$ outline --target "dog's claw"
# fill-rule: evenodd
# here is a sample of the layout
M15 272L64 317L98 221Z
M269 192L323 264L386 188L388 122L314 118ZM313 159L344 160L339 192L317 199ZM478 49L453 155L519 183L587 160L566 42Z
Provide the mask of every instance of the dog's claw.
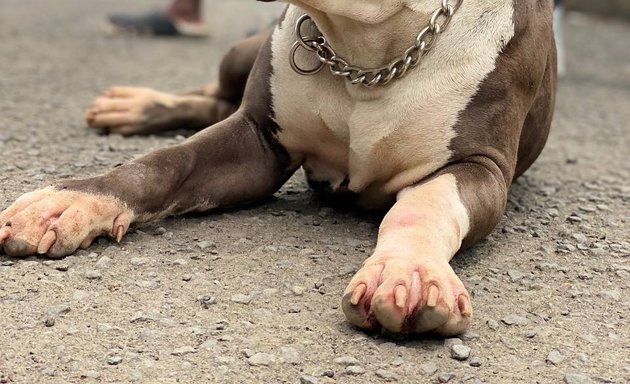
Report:
M125 230L123 225L119 225L116 230L115 235L116 242L119 243L121 242L124 235Z
M367 290L367 286L364 284L359 284L355 289L350 300L351 304L357 306L360 301L362 297L363 297Z
M460 295L458 298L458 305L460 312L463 316L468 317L472 315L472 307L470 301L470 299L465 295Z
M439 288L434 285L430 285L428 289L427 299L426 306L430 308L433 308L437 306L439 297Z
M395 303L398 308L402 310L405 308L407 301L408 297L408 293L406 288L404 286L400 285L396 287L394 291Z
M41 255L47 253L57 240L57 236L55 231L50 230L46 232L46 233L41 239L37 249L37 253Z
M11 232L11 228L6 226L1 228L0 229L0 245L2 245L10 236Z

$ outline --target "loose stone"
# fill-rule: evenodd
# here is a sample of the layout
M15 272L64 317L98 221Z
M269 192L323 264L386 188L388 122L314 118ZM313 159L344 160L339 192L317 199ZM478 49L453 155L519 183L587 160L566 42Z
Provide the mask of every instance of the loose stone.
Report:
M180 356L193 353L197 353L197 349L191 346L183 346L172 351L171 354L175 356Z
M147 264L148 260L147 258L137 257L135 257L130 259L130 264L134 266L141 266Z
M201 305L204 309L208 309L213 305L217 303L216 299L212 296L208 295L204 295L197 298Z
M306 290L306 288L302 286L293 286L292 289L292 293L296 296L302 296L305 294Z
M546 359L546 361L554 365L558 365L563 362L565 358L564 357L558 350L554 350L550 351Z
M57 316L65 314L71 311L71 306L68 304L62 304L54 306L48 308L47 312L49 316Z
M529 324L529 320L525 317L514 314L507 316L500 320L507 325L515 325L520 326Z
M89 270L85 271L85 277L90 280L98 280L102 278L102 273L98 270Z
M212 241L208 240L209 241L203 241L198 243L197 246L202 250L216 248L216 243Z
M366 372L365 369L359 366L355 365L350 365L352 366L347 366L345 369L346 374L351 375L361 375L365 373Z
M441 383L447 383L451 381L455 376L455 374L451 372L443 372L438 375L438 381Z
M474 356L476 357L472 357L469 362L469 365L473 367L479 367L482 365L482 361L481 358Z
M471 348L467 346L463 345L453 345L451 348L451 357L456 360L461 361L463 361L469 358L471 352Z
M594 384L595 382L589 377L583 374L579 373L567 373L564 378L564 382L567 384Z
M112 259L107 256L103 256L97 261L96 266L99 268L105 269L109 267L111 263Z
M44 324L47 327L52 327L54 326L56 321L54 317L50 316L49 316L45 319Z
M112 365L117 365L121 363L123 359L122 360L122 356L118 355L112 355L107 357L107 364Z
M251 296L242 294L236 294L231 297L231 301L235 302L235 303L247 305L250 304L253 298Z
M273 355L265 353L256 353L248 359L248 363L253 366L268 366L276 362L276 357Z
M461 339L457 338L449 338L444 341L444 346L449 349L453 347L451 346L458 345L462 345L463 343L463 341Z
M398 379L396 375L392 372L387 370L382 369L378 369L375 373L376 376L381 378L385 380L386 381L397 381Z
M316 377L307 375L304 375L300 377L300 383L303 384L319 384L320 380Z
M345 366L355 366L360 364L358 360L356 358L349 356L342 356L344 357L335 358L333 361L338 364Z

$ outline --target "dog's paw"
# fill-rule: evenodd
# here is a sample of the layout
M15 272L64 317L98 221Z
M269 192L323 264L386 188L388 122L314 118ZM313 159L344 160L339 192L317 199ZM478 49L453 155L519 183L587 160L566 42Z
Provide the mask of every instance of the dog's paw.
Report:
M469 326L472 316L472 308L469 295L461 281L446 261L422 261L401 257L384 257L376 255L370 257L352 279L344 294L342 305L345 315L350 322L364 329L375 330L381 327L392 333L418 333L432 332L445 336L455 335L463 332Z
M177 105L177 96L170 94L156 91L150 88L132 87L112 87L107 90L93 102L86 114L86 120L89 126L112 133L116 133L124 135L145 134L161 131L170 122L176 120L177 111L173 108Z
M24 195L0 214L0 245L9 256L26 256L36 254L45 254L51 257L60 257L70 254L80 248L87 248L97 236L108 235L120 241L128 229L133 215L131 211L114 198L73 191L58 190L53 187L48 187Z

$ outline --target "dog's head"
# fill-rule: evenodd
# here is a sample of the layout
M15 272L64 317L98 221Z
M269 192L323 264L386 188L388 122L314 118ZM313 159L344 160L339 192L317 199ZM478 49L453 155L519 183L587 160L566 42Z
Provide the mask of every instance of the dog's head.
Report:
M306 9L310 8L326 14L340 16L370 24L374 24L382 22L389 18L403 9L409 0L286 0L286 2L302 7ZM277 0L257 0L265 2L272 2Z

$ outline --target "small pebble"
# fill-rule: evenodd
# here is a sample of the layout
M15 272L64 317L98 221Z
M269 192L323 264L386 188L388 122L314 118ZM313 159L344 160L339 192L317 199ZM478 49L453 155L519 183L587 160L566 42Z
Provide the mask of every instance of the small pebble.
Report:
M444 341L444 346L448 349L452 348L452 346L457 345L462 345L463 343L463 341L459 338L449 338Z
M480 334L469 330L467 330L467 331L459 336L460 339L464 341L469 341L476 340L480 338Z
M300 377L300 383L303 384L319 384L319 378L312 376L306 375L304 375Z
M502 322L507 325L515 325L520 326L529 324L529 320L525 317L514 314L511 314L501 319Z
M302 296L305 294L306 290L306 288L302 286L293 286L291 290L292 290L292 293L296 296Z
M172 351L171 354L175 356L180 356L193 353L197 353L197 349L191 346L183 346Z
M534 330L526 330L524 334L525 337L530 339L535 337L537 334L538 333Z
M121 363L123 359L122 356L118 355L110 355L112 356L108 356L106 362L110 365L117 365Z
M388 382L397 381L398 379L396 375L392 372L384 369L380 369L375 372L376 376L381 378Z
M398 367L405 363L405 360L402 358L399 357L395 359L389 364L395 367Z
M96 266L97 267L103 269L109 268L109 267L111 264L112 259L107 256L103 256L97 261Z
M213 305L217 303L216 299L212 296L208 295L204 295L197 298L201 305L204 309L208 309Z
M211 249L216 248L216 243L212 241L208 240L209 241L202 241L196 244L202 250Z
M451 381L455 376L455 374L451 372L443 372L438 375L438 381L441 383L447 383Z
M147 258L139 257L135 257L130 259L130 264L134 266L142 266L148 263L148 259Z
M276 358L274 355L265 353L257 353L248 358L248 363L253 366L268 366L276 362Z
M68 304L60 304L58 305L49 307L47 311L48 315L51 316L59 316L67 313L71 311L71 306Z
M507 272L511 282L517 282L521 280L526 276L525 273L522 272L517 270L510 270Z
M481 358L475 356L475 357L470 358L469 363L470 366L473 367L480 367L482 364L482 362Z
M90 280L98 280L102 278L102 273L98 270L89 270L85 271L85 277Z
M365 373L366 371L365 369L360 366L356 365L350 365L352 366L347 366L345 369L345 373L349 375L361 375Z
M471 352L471 348L467 346L463 345L453 345L451 348L451 357L456 360L461 361L463 361L469 358Z
M342 356L344 357L335 358L333 361L337 364L339 364L345 366L352 366L359 365L360 363L356 358L349 356Z
M56 321L54 317L50 316L49 316L45 319L44 324L47 327L52 327L54 326Z
M567 373L564 378L564 382L567 384L593 384L595 383L591 378L586 375L579 373Z
M550 351L546 359L546 361L554 365L558 365L562 363L565 359L563 355L557 350L554 350Z
M153 233L156 236L160 236L164 235L167 231L164 227L159 227L155 229Z

